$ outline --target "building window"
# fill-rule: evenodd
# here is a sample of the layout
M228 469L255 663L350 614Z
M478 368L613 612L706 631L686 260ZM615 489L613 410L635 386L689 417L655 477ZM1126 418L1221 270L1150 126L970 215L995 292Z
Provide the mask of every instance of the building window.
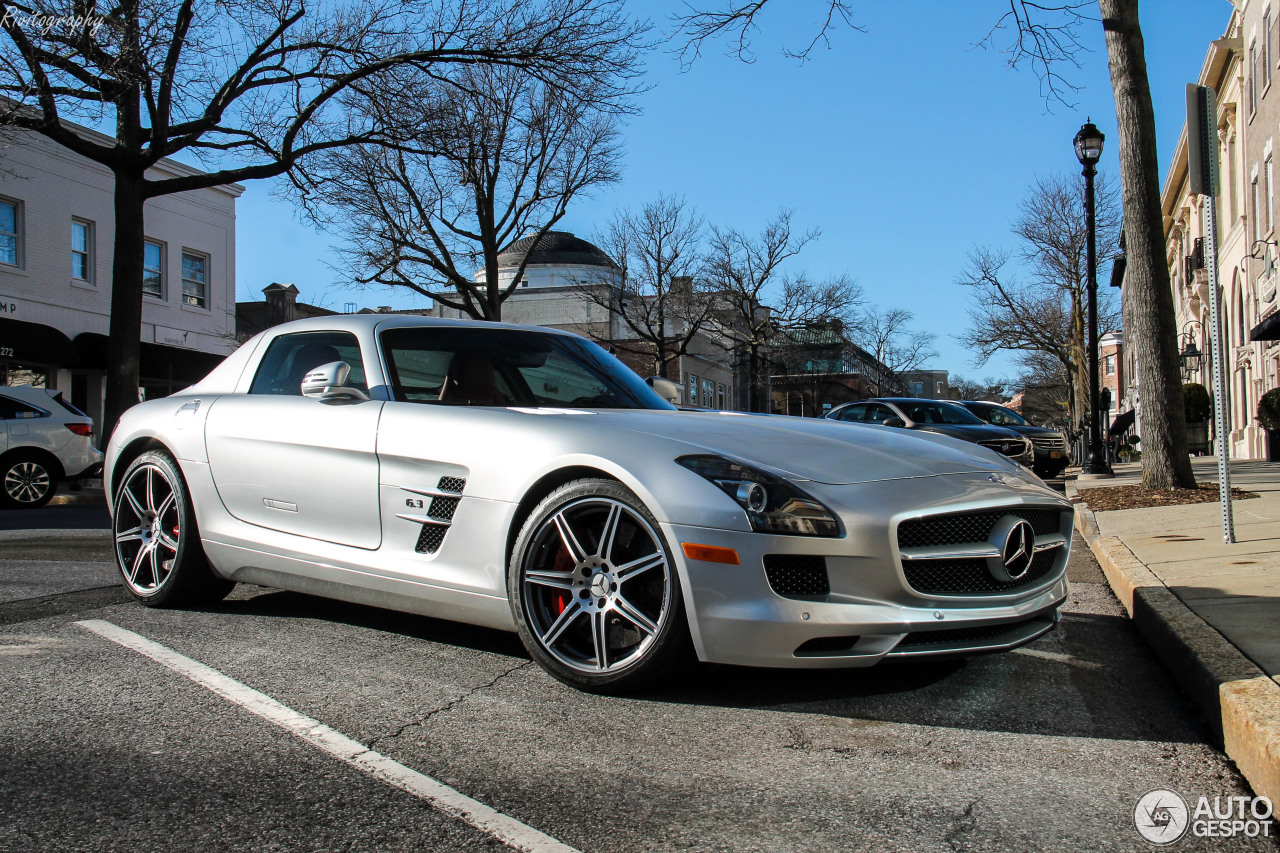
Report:
M923 396L923 390L924 386L922 381L912 381L908 383L908 392L909 396L918 398Z
M1262 75L1264 88L1270 84L1271 78L1271 12L1269 10L1264 13L1263 24L1263 34L1261 55L1262 67Z
M1251 44L1249 50L1249 77L1248 86L1249 108L1250 115L1255 114L1257 107L1257 91L1258 73L1257 50L1256 44Z
M698 406L698 391L699 385L697 376L693 374L688 374L688 388L687 403L691 406Z
M715 384L710 380L704 379L702 382L702 393L703 406L709 408L714 407L714 398Z
M21 207L20 202L8 200L0 200L0 263L21 267Z
M1251 213L1253 221L1252 226L1252 230L1254 241L1261 240L1261 225L1260 216L1261 210L1259 194L1259 181L1255 174L1252 180L1251 185L1251 195L1252 209Z
M144 263L143 290L144 294L164 299L164 244L155 241L147 240L144 244Z
M1269 157L1265 162L1264 176L1265 182L1264 188L1266 205L1265 232L1272 232L1274 222L1274 200L1273 159Z
M1107 355L1104 359L1104 371L1105 375L1110 376L1115 375L1116 361L1115 355Z
M721 410L727 410L726 401L726 386L722 384L718 384L717 389L717 408Z
M93 279L93 223L83 220L73 220L71 226L71 273L73 279L91 283Z
M184 250L182 254L182 303L190 305L205 307L207 302L208 256Z

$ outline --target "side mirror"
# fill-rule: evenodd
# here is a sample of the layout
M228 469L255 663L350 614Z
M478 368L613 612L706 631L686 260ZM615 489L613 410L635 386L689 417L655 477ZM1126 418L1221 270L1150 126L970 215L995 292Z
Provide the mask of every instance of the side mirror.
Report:
M325 364L310 370L305 374L301 384L301 396L325 401L348 400L355 401L369 400L368 396L362 390L347 385L351 369L348 363L340 361Z
M679 386L667 379L655 376L651 376L646 379L646 383L662 398L673 405L677 405L679 394Z
M901 428L906 427L906 423L902 418L896 417L891 417L885 419L882 423L884 426Z

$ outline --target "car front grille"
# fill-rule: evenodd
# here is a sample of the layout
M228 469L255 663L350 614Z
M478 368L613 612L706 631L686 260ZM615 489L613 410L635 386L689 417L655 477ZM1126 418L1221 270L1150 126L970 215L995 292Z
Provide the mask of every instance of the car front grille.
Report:
M1060 532L1062 524L1062 511L1052 508L1034 508L1012 507L1008 509L931 516L903 521L898 527L898 542L900 549L942 545L955 545L985 541L999 519L1006 515L1014 515L1030 522L1037 536Z
M1035 436L1031 437L1031 441L1037 448L1046 449L1064 449L1066 445L1062 436L1058 435L1050 436Z
M808 598L824 596L831 592L825 559L821 556L777 554L764 555L763 560L767 579L774 592L781 596L791 598Z
M1040 585L1064 568L1071 511L1055 508L1018 506L977 512L944 514L905 520L899 525L897 534L904 578L910 589L923 595L966 596L1010 593ZM999 557L1003 543L989 541L1000 519L1012 516L1029 522L1035 534L1035 552L1025 572L1015 579L998 577L989 566L990 559Z
M915 591L926 594L947 595L968 595L990 593L1005 593L1034 585L1053 569L1057 554L1057 549L1041 552L1035 555L1027 572L1015 581L1000 581L991 575L983 559L948 559L904 561L904 572L908 583Z
M1028 447L1023 439L1011 439L987 440L983 440L976 443L1001 454L1014 457L1023 455Z

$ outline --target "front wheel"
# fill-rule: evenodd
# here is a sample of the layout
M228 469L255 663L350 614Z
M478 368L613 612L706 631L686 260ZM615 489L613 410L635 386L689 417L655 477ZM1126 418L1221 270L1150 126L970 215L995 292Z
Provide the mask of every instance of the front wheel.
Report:
M675 565L655 518L634 494L617 482L591 479L571 482L548 495L528 518L517 540L508 569L508 596L522 641L535 660L558 680L585 691L617 693L634 690L677 670L689 657L689 633Z
M191 499L181 472L172 456L162 451L149 451L136 459L125 472L115 496L113 525L116 559L126 589L139 601L148 606L163 607L213 603L224 598L234 586L234 582L216 576L207 562L200 541Z

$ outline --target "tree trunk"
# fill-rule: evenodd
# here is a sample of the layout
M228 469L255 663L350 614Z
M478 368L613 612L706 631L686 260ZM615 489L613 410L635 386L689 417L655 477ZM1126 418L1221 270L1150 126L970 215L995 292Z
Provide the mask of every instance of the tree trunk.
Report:
M118 171L114 175L114 229L108 357L108 373L101 445L104 450L121 415L139 401L140 355L144 237L144 216L143 173Z
M1189 460L1173 297L1165 258L1155 124L1138 13L1138 0L1099 0L1107 47L1118 122L1119 152L1128 265L1124 282L1132 327L1126 337L1136 349L1142 418L1143 486L1150 488L1195 488L1195 479Z

